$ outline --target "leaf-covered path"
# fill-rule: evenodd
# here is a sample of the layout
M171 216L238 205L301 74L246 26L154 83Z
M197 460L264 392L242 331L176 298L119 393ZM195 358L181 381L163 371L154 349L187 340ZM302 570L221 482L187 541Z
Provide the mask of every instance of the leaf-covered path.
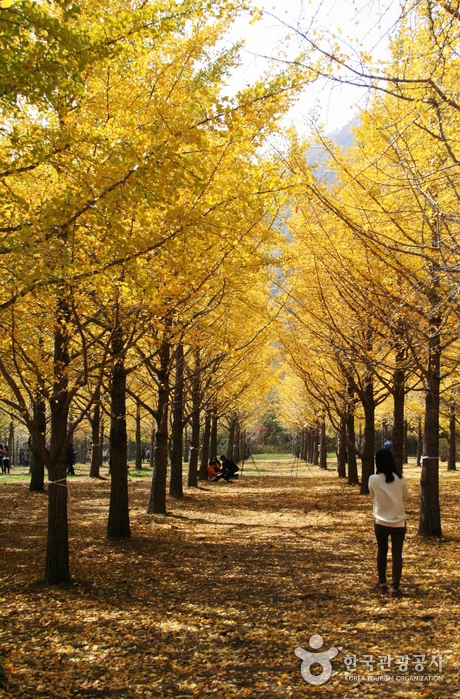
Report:
M132 540L111 542L105 538L110 483L79 478L71 482L70 524L72 584L53 588L42 583L46 528L46 495L29 494L26 483L9 482L0 484L1 548L1 625L0 652L4 653L1 697L28 698L165 697L270 698L337 697L423 697L449 699L460 696L459 592L458 561L460 550L458 527L460 474L441 471L443 540L424 540L417 536L419 470L413 466L406 469L411 493L402 585L407 595L398 601L374 592L376 551L372 527L371 500L337 478L336 473L285 462L264 463L235 483L200 484L199 489L187 490L184 501L168 501L168 516L146 515L150 479L130 479ZM294 650L299 646L308 651L311 635L321 634L325 649L337 648L331 679L316 687L303 680ZM350 656L356 656L356 666L346 677ZM379 668L383 656L391 656L387 670ZM395 662L409 655L407 670ZM311 674L322 671L317 664Z

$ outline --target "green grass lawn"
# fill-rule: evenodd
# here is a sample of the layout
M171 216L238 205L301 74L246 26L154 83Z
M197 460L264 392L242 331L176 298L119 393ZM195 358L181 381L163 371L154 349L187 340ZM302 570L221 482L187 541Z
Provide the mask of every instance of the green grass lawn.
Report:
M252 457L255 461L271 461L291 459L295 457L290 453L285 454L255 454L250 457L245 463L251 460Z
M252 459L256 462L292 460L294 457L290 454L258 454L251 457L244 462L244 472L250 472L255 469ZM26 467L12 466L10 474L0 474L0 484L11 482L29 482L30 475ZM152 470L148 464L144 463L141 470L135 470L135 461L130 461L129 467L128 477L134 479L150 478L152 474ZM75 466L75 476L69 476L70 481L76 479L89 477L89 472L90 464L77 463ZM102 477L109 477L107 464L103 464L100 472ZM188 464L184 463L183 471L186 476ZM45 481L48 479L45 473Z

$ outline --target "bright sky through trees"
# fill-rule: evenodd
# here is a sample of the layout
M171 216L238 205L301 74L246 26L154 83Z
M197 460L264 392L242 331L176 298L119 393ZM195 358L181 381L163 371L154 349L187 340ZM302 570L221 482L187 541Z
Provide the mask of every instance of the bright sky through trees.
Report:
M279 59L273 58L281 46L287 59L292 60L308 47L302 34L312 38L314 29L321 28L325 30L326 41L334 42L334 37L339 37L342 44L348 51L352 45L366 50L372 57L374 61L385 56L388 36L399 14L399 2L393 0L383 3L378 0L311 0L307 3L300 0L274 0L256 4L264 13L260 20L249 25L246 14L238 20L229 36L229 40L233 42L243 39L245 43L241 53L242 65L235 74L231 85L236 89L252 81L272 64L276 65ZM358 109L365 106L367 91L363 88L342 85L327 79L309 86L290 113L290 119L299 131L310 131L311 120L323 122L327 132L341 128L352 120Z

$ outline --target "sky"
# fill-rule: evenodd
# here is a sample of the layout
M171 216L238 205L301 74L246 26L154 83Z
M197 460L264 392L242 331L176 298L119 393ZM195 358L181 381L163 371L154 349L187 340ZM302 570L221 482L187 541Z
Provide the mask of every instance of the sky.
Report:
M231 85L236 88L251 82L261 74L268 64L265 57L274 55L278 43L286 40L291 28L299 27L307 33L313 22L335 35L340 29L342 40L351 45L358 40L373 57L384 57L387 53L388 32L393 26L398 14L399 3L395 0L387 0L386 4L378 0L312 0L304 2L300 0L262 0L256 6L264 8L268 14L260 21L250 25L246 17L242 17L235 25L228 38L231 43L242 37L246 42L242 54L243 64L232 79ZM343 127L353 119L359 107L365 105L366 93L363 89L324 82L308 88L290 113L290 118L299 131L309 132L312 119L321 122L329 133ZM302 40L291 31L292 36L287 55L294 57L302 48Z

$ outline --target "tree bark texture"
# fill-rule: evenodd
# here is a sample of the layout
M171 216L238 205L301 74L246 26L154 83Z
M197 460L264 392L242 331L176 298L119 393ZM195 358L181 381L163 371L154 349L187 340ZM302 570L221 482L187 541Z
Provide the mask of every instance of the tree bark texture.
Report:
M456 406L454 402L452 402L449 407L449 424L448 447L448 457L447 470L456 470Z
M346 446L346 419L345 415L341 415L340 420L340 427L338 436L337 457L337 465L338 477L342 478L346 478L346 453L347 455Z
M229 427L229 435L227 448L226 453L226 457L233 460L233 448L235 435L236 423L237 419L236 415L233 415L230 420Z
M417 455L416 460L417 466L421 467L421 458L423 454L423 439L422 418L418 416L417 427Z
M370 476L374 474L374 445L375 423L375 408L374 385L372 379L368 378L362 398L365 419L364 426L364 441L362 449L362 473L360 494L369 494L368 482Z
M70 579L67 509L68 496L66 475L67 469L66 449L67 445L68 403L68 382L67 373L70 362L69 353L69 338L68 329L70 322L70 312L67 300L62 298L58 300L54 336L54 349L53 364L54 368L53 391L50 403L51 429L49 451L48 482L48 526L45 580L51 584L67 583Z
M199 480L208 480L207 470L209 459L209 448L211 425L211 417L208 413L206 415L202 439L202 449L200 466L199 473Z
M320 436L320 467L323 469L327 469L327 453L326 432L326 428L325 421L323 420L321 421Z
M422 459L421 488L421 499L420 516L418 534L425 536L442 536L440 503L439 498L439 419L440 397L440 362L441 352L439 328L442 320L436 316L431 321L433 331L430 337L430 342L427 375L427 384L425 398L425 420L424 447L425 453Z
M348 405L346 418L347 434L348 479L348 484L355 485L359 483L357 464L355 427L354 410L354 402L352 399ZM349 394L351 398L353 394L353 389L349 385Z
M199 356L197 353L194 375L192 381L192 405L191 428L191 439L190 456L187 479L187 487L198 487L198 465L200 441L200 423L201 393L200 389L201 385L200 376L200 363Z
M157 426L155 438L155 450L154 467L148 512L151 513L166 514L166 495L168 452L168 410L170 387L170 362L171 348L169 340L164 338L160 346L159 354L158 385L158 407L155 415Z
M99 396L96 396L95 404L93 414L91 420L92 442L92 446L90 470L90 478L100 478L100 470L102 463L102 444L100 439L101 433L101 409Z
M112 354L113 360L111 376L111 420L109 444L111 483L110 501L107 534L107 538L130 538L128 491L127 438L126 421L126 378L124 341L122 328L118 326L113 330L112 347Z
M142 470L142 455L141 432L141 407L140 402L137 402L136 407L136 431L135 435L136 439L135 465L135 470Z
M173 399L171 437L172 446L171 453L171 464L170 487L169 492L170 496L179 499L183 498L183 432L184 410L184 359L183 344L179 343L176 348L175 355L175 379Z
M397 368L393 375L393 417L392 450L396 466L398 473L402 474L403 470L404 456L404 412L405 390L405 373L403 369Z
M46 405L43 399L39 398L34 402L33 409L33 415L35 431L35 436L31 436L29 440L30 456L30 467L31 477L29 490L35 492L44 492L45 462L44 464L43 454L45 450L46 434Z
M211 424L210 444L209 451L210 458L217 457L217 443L218 425L218 421L217 406L215 406L212 411Z

